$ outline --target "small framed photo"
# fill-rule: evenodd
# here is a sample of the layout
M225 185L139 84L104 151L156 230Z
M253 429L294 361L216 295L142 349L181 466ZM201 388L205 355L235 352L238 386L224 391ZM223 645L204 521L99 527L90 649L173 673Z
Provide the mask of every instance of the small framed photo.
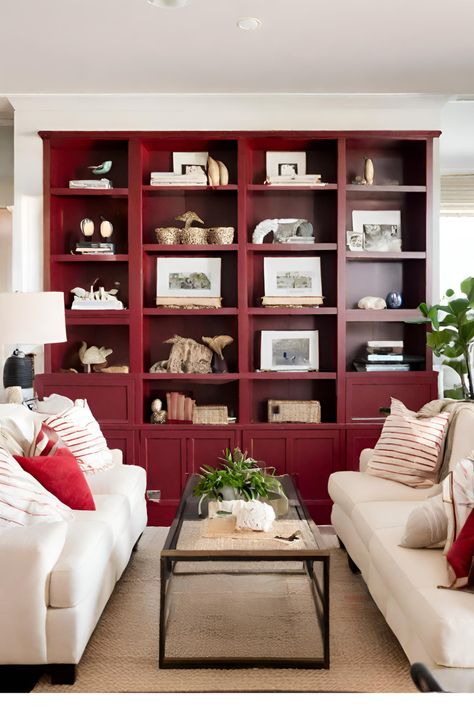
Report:
M395 224L364 224L364 251L391 252L401 252L401 240L399 232L399 225Z
M346 234L346 241L347 247L349 251L364 251L364 234L359 232L347 231Z
M182 175L207 175L207 170L208 152L173 152L173 172Z
M320 256L308 258L302 257L283 257L281 258L264 258L264 290L265 296L280 296L284 297L301 296L322 296Z
M270 371L307 371L319 369L319 352L318 331L261 331L261 370Z
M164 297L221 297L221 258L196 258L190 257L176 258L158 257L157 262L157 285L156 290L157 296Z
M270 177L273 176L285 176L290 178L296 175L306 175L306 153L298 151L283 152L275 151L266 151L266 175Z

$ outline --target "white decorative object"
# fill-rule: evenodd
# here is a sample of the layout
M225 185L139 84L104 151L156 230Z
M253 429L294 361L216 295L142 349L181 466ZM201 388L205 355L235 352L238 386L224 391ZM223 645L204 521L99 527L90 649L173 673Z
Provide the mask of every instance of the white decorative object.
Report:
M112 349L103 346L99 347L95 346L88 347L86 342L83 341L80 349L79 350L79 358L84 367L86 373L91 371L91 365L106 364L108 356L113 353Z
M374 183L374 168L373 161L369 158L365 157L364 160L364 177L366 184L371 185Z
M228 170L226 166L222 161L218 160L217 159L217 163L219 167L219 175L220 185L224 185L222 186L228 185L229 181L229 175Z
M319 369L319 354L318 331L261 331L261 371L307 371Z
M365 296L359 300L358 305L358 309L377 310L381 310L386 308L386 303L384 299L380 297L370 296Z
M192 176L196 174L206 174L207 165L209 156L208 152L173 152L173 172L177 174Z
M263 502L256 500L246 501L238 500L233 502L232 513L236 518L236 529L248 529L256 531L262 531L267 532L271 530L273 522L276 517L274 509L269 505Z
M70 291L74 294L74 297L71 309L78 310L122 310L124 307L123 303L115 296L118 292L117 288L106 291L102 286L95 290L92 284L89 290L84 289L80 287L76 287Z
M264 259L264 290L265 296L287 297L300 296L322 296L320 257L270 257Z
M207 167L208 181L210 186L218 186L220 183L220 173L219 166L216 160L209 156L208 158Z
M220 297L221 291L221 258L201 258L187 257L177 258L159 257L157 261L157 285L156 289L157 297L185 297L189 298L196 297Z
M273 231L274 234L274 242L305 243L314 243L313 229L312 225L307 220L296 218L271 218L262 221L257 224L252 235L252 242L256 244L262 244L266 235Z
M93 235L94 231L94 223L91 219L87 218L83 218L85 219L81 220L80 227L81 231L84 236L89 237Z
M354 232L364 233L364 225L368 224L372 225L376 224L381 225L398 225L400 228L401 220L401 214L400 210L354 210L352 213L352 227Z
M103 219L102 220L100 224L100 232L101 236L105 239L107 239L111 237L113 233L113 226L111 222L107 220Z
M285 176L289 178L295 175L301 176L306 174L306 152L302 151L291 151L287 152L275 151L266 151L266 176L271 179L272 176Z
M11 386L5 388L5 393L6 403L11 404L23 404L23 392L21 386Z

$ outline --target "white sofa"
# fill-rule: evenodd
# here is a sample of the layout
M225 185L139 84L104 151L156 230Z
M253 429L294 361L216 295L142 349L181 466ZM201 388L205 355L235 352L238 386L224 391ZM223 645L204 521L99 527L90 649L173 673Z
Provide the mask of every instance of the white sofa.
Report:
M86 476L96 505L96 511L75 511L73 521L0 529L0 665L47 665L53 683L73 683L75 679L75 665L79 662L90 637L115 586L130 558L131 553L146 525L147 519L145 496L146 474L141 467L122 464L122 454L118 449L114 453L114 467Z
M474 595L467 592L441 589L436 586L448 584L446 559L441 549L410 549L399 546L409 513L422 501L435 493L435 488L417 489L364 473L372 450L363 450L360 460L360 472L344 471L333 473L329 480L329 493L333 501L332 522L339 538L346 550L353 570L359 569L373 598L401 645L411 663L421 662L431 669L443 688L455 691L474 691ZM470 453L474 445L474 414L464 410L457 420L449 467Z

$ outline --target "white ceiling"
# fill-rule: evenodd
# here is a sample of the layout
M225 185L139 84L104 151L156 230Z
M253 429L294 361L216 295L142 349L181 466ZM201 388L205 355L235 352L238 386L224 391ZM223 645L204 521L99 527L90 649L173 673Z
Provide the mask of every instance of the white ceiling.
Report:
M291 0L192 0L190 8L160 10L141 0L0 0L0 25L4 28L0 45L0 94L35 93L271 92L380 92L474 94L474 53L473 49L474 3L470 0ZM250 15L259 17L264 25L257 32L244 32L236 27L237 18Z

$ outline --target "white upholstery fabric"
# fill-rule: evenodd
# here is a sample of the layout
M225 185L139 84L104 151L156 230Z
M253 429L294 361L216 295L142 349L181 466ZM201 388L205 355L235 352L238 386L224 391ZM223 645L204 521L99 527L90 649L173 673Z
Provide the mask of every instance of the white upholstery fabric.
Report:
M86 474L86 478L93 495L98 494L121 494L125 496L132 502L136 501L139 495L145 498L146 482L145 470L140 467L132 465L115 464L113 468L107 470L95 472L91 474Z
M105 495L94 495L94 500L96 507L96 511L79 511L75 512L77 522L103 522L109 527L112 533L114 542L119 538L123 530L127 527L130 517L130 503L128 499L120 494L109 494Z
M47 662L48 639L46 633L46 623L48 599L48 576L59 557L65 541L68 524L64 522L41 524L31 528L22 528L2 529L0 533L0 664L43 664Z
M398 541L400 544L405 523L413 509L419 506L421 502L399 501L392 502L368 502L355 505L352 511L351 518L354 526L364 545L368 548L370 540L376 530L388 528L402 528L402 532Z
M464 458L470 458L472 454L474 445L474 413L473 409L464 408L456 419L456 426L454 430L453 437L451 455L449 462L449 471L452 471L457 463Z

